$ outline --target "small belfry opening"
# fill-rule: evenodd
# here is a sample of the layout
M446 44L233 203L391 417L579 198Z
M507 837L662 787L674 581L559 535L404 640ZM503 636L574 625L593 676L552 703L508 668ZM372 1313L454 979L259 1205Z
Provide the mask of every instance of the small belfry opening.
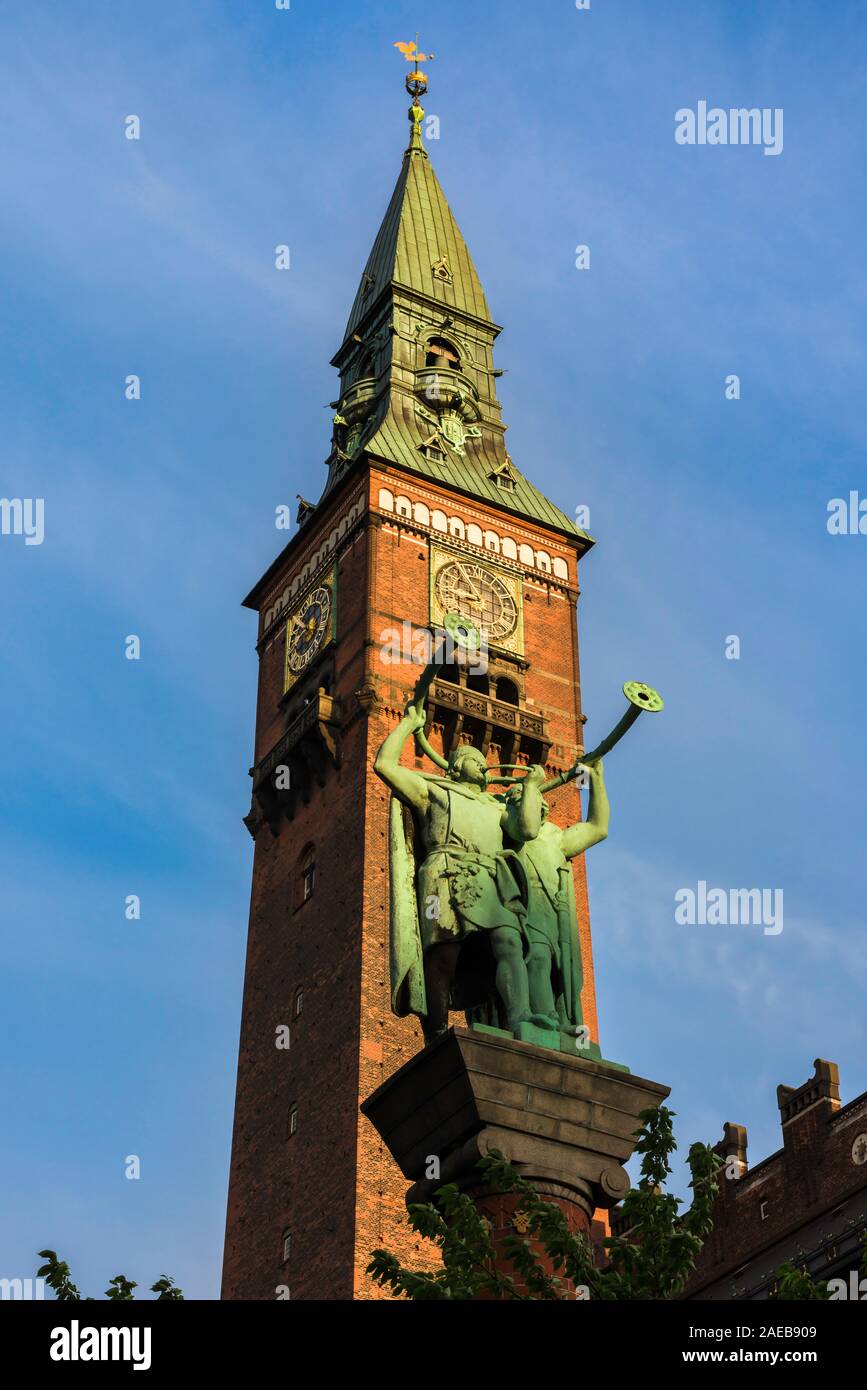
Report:
M357 373L357 379L361 380L373 377L375 373L374 355L371 351L367 351L363 356L360 361Z
M460 370L461 361L459 353L455 347L445 339L435 337L428 340L425 366L449 370Z

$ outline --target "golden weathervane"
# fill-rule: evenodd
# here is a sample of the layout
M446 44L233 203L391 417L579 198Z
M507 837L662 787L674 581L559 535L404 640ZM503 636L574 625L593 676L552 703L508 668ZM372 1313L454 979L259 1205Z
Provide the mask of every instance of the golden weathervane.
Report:
M420 69L419 64L433 61L436 55L421 53L418 48L417 36L415 42L397 42L393 45L402 53L406 61L414 65L413 71L406 76L406 87L409 94L416 100L428 90L428 79L426 74Z

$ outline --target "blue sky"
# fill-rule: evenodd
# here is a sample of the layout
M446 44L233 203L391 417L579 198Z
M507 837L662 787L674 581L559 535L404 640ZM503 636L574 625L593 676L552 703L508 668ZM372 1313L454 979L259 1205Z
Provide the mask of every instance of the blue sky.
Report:
M251 856L246 830L256 673L254 620L238 603L281 546L273 508L321 492L336 377L329 366L407 138L402 64L390 45L423 23L418 4L297 0L283 13L266 0L92 0L47 7L17 2L0 11L0 291L3 303L0 496L45 498L45 543L0 535L2 770L0 786L4 1033L0 1275L27 1276L46 1243L61 1251L91 1294L119 1270L147 1285L165 1269L195 1298L218 1293ZM500 322L501 393L514 461L566 512L588 504L598 547L584 563L580 617L587 737L601 737L620 712L625 677L658 685L668 706L608 759L613 833L589 861L603 1052L670 1086L681 1143L719 1137L724 1119L748 1125L753 1162L780 1145L774 1088L804 1082L817 1055L839 1062L845 1099L867 1088L863 887L866 536L828 536L827 501L866 487L863 59L867 19L858 3L614 2L439 1L420 40L437 54L427 108L442 124L430 151ZM784 108L784 150L676 145L674 112L697 104ZM673 894L703 879L716 886L782 888L785 928L676 926ZM124 377L141 375L142 401L124 400ZM274 270L274 246L291 246L292 271ZM142 896L141 922L123 918L129 893ZM141 636L142 660L123 658L127 634ZM123 1178L129 1153L142 1156L141 1181ZM591 246L591 270L574 269L576 244ZM142 120L141 141L123 138L129 113ZM727 374L741 376L741 399L725 400ZM741 660L724 659L727 635L741 637Z

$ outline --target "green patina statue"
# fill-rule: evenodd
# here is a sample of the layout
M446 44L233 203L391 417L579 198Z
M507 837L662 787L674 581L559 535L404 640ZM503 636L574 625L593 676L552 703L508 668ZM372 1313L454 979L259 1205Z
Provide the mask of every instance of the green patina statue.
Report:
M580 1030L582 970L570 860L607 836L609 810L600 760L587 769L590 779L589 819L564 829L550 822L542 793L545 770L534 766L502 796L489 793L487 761L481 751L468 745L455 749L442 776L422 774L400 765L405 743L424 729L425 713L422 702L408 705L404 718L382 744L375 763L376 772L393 792L389 824L392 1009L400 1017L413 1013L420 1017L426 1044L448 1030L449 1010L464 1010L471 1025L499 1028L521 1038L543 1029L551 1037Z
M583 978L571 860L608 836L609 806L601 759L586 767L589 783L588 820L563 828L548 820L548 802L542 802L542 823L538 835L523 843L517 854L524 868L528 886L528 902L523 931L532 1023L543 1028L568 1032L582 1026L581 989ZM507 795L514 796L518 788L513 787Z

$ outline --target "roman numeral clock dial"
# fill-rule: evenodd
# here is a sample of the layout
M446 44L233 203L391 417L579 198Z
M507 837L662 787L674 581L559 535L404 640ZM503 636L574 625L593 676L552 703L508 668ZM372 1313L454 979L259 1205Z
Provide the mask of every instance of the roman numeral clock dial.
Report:
M434 573L431 599L432 621L441 626L446 615L452 613L461 614L481 629L485 641L493 646L515 651L520 650L520 581L515 577L474 561L452 556L446 558L434 557Z
M321 584L306 595L288 621L286 640L286 672L285 689L287 690L304 674L331 636L332 600L330 589Z

